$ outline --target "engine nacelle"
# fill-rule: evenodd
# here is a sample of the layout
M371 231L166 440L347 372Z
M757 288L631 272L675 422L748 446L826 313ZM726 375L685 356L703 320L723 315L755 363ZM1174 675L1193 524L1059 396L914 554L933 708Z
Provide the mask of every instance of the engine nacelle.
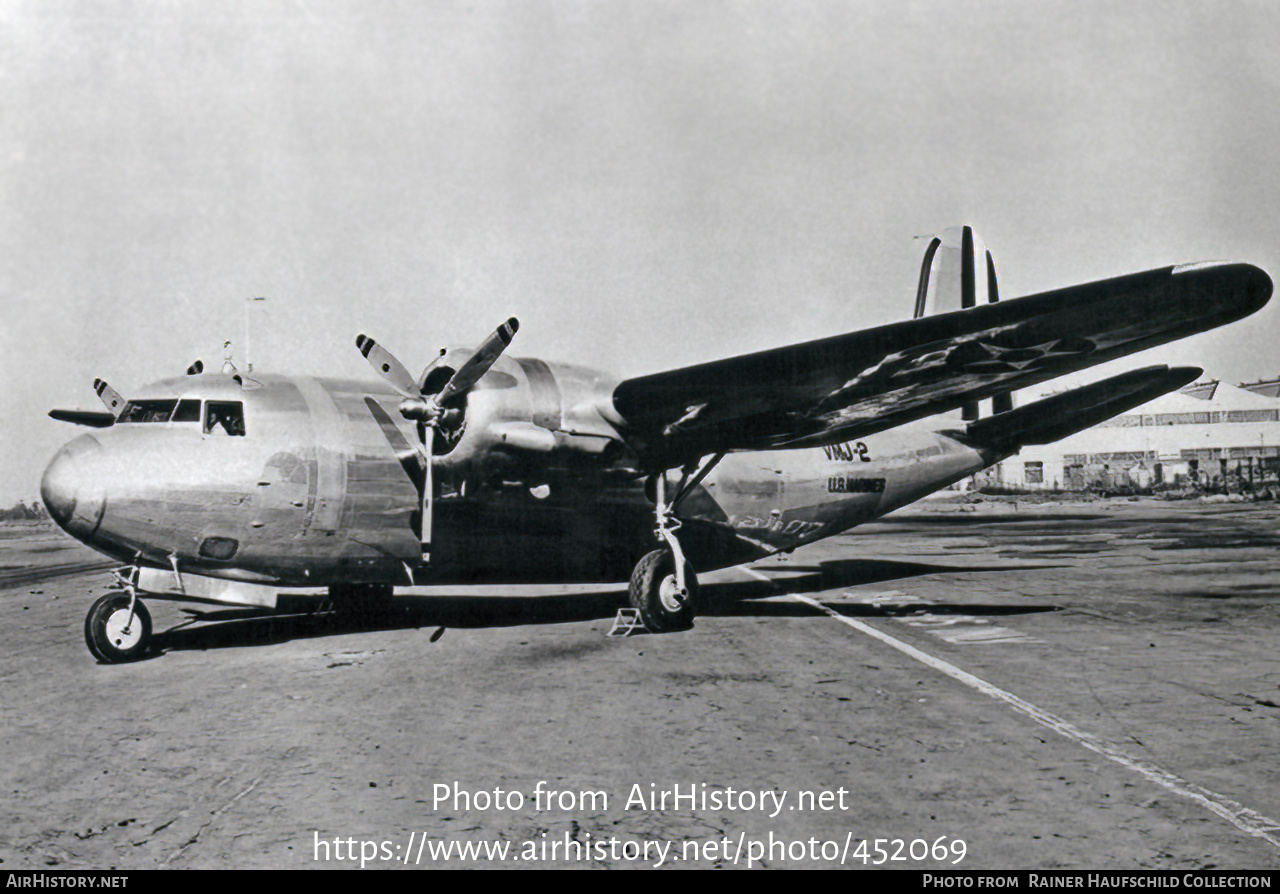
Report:
M593 370L503 355L463 399L457 424L449 445L437 456L437 466L447 480L533 486L597 474L622 474L636 465L612 424L599 415L600 395L610 393L614 383ZM447 350L425 371L420 381L429 389L433 383L446 380L465 350Z

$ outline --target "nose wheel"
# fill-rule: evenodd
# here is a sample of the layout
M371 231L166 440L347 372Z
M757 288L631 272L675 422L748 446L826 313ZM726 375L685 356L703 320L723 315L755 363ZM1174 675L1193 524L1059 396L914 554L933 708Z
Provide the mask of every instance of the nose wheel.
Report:
M85 641L90 652L102 663L119 663L135 660L144 655L149 647L152 629L151 617L144 604L126 593L112 593L98 599L91 607L85 619Z

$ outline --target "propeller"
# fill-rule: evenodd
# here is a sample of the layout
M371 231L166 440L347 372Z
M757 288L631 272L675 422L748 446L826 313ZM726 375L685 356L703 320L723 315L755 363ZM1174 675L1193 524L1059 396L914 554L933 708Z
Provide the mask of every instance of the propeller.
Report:
M357 335L356 346L373 368L404 398L398 407L402 417L418 422L419 443L417 451L423 462L424 478L421 494L421 532L422 561L428 561L432 538L433 466L435 433L440 426L448 403L466 394L486 373L510 343L520 324L513 316L495 330L454 373L438 393L430 395L422 393L416 380L391 353L364 334ZM398 445L384 429L394 449Z

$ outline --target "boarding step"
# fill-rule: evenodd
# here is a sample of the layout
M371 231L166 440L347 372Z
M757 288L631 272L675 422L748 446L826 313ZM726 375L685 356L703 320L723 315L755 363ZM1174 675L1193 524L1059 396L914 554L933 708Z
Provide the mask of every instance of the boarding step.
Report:
M620 608L617 613L613 625L606 635L612 637L626 637L638 632L643 633L648 631L635 608Z

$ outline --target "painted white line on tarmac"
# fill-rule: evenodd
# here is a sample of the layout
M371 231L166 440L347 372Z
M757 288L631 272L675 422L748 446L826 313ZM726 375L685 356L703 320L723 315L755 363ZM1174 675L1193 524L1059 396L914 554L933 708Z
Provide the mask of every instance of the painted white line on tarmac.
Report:
M789 594L790 599L814 608L847 625L880 641L928 666L1010 706L1044 726L1184 797L1191 799L1250 835L1260 838L1280 850L1280 839L1273 833L1280 832L1280 823L1215 792L1204 788L1083 730L1070 723L947 662L930 655L865 623L843 615L815 599L800 594ZM762 579L768 579L753 570L743 568L749 573Z
M920 629L938 638L955 645L996 644L1039 644L1041 640L1010 628L993 625L988 619L967 615L932 615L927 613L919 616L894 618L905 625Z
M933 636L954 645L1041 644L1042 640L1015 629L994 625L990 620L971 615L953 614L938 615L928 613L929 603L897 590L879 592L842 591L837 599L828 599L827 602L845 602L868 605L879 608L907 605L919 606L920 612L912 616L902 616L892 618L900 623L921 629ZM771 578L752 568L741 566L737 569L764 582L774 582Z

